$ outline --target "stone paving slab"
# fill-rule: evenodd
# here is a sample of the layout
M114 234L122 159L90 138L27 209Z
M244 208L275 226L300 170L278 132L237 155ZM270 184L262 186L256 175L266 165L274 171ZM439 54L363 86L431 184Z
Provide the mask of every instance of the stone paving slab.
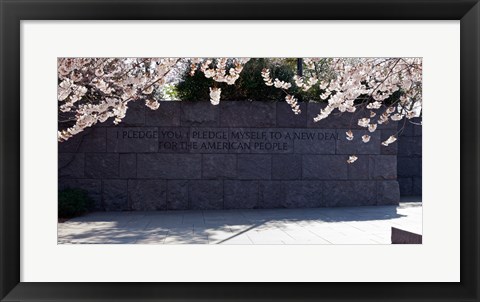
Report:
M65 244L390 244L391 226L422 234L422 202L401 202L399 206L375 206L331 208L231 210L191 211L133 212L96 212L58 224L58 244Z

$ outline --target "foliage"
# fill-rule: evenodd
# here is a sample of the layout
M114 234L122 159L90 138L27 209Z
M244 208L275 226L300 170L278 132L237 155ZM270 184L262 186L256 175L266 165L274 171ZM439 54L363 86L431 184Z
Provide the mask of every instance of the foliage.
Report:
M62 190L58 192L58 218L69 218L81 215L93 209L93 200L89 197L87 192L85 190L69 188Z
M209 86L210 88L215 80L207 78L199 71L195 71L194 75L190 75L190 71L186 70L182 76L182 80L178 83L176 87L177 93L179 100L186 100L190 101L195 100L209 100Z
M159 94L159 98L161 99L174 100L178 100L179 98L178 91L176 86L172 84L165 84L162 88Z
M261 74L262 69L270 66L277 77L288 79L294 76L295 72L293 68L289 66L274 64L267 59L260 58L258 59L251 59L245 65L241 76L233 87L222 83L217 83L211 78L206 78L202 72L198 70L192 76L188 70L183 74L177 87L178 96L180 100L197 101L205 101L209 100L209 87L215 86L221 89L222 100L243 101L268 101L283 100L282 92L265 86L262 79Z
M296 73L296 59L275 59L258 58L254 59L250 59L245 65L241 76L233 86L215 83L213 79L205 77L201 71L197 70L192 77L189 71L185 71L182 75L179 82L176 87L177 93L179 100L198 101L205 101L209 100L209 87L216 86L221 89L222 100L237 101L283 101L285 95L280 91L264 85L261 74L263 69L268 68L274 77L282 80L288 80L294 77ZM292 87L291 92L297 96L300 101L322 101L319 96L321 92L319 87L314 87L306 92L296 87Z

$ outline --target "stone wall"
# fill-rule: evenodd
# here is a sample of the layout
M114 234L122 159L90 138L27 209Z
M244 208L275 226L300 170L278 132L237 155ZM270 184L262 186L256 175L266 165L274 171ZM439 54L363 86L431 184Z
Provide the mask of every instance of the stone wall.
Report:
M381 147L380 142L396 132L397 124L382 125L373 135L370 143L364 145L359 138L366 131L358 127L349 114L331 118L314 123L313 118L320 110L320 105L315 103L301 103L302 114L294 115L286 102L236 102L222 101L219 106L213 106L208 102L162 102L159 110L153 111L141 104L131 105L123 122L116 126L109 122L96 126L69 140L59 144L59 188L73 187L86 189L94 199L98 210L160 210L317 207L396 204L399 200L399 186L397 180L397 146ZM347 141L344 134L353 125L356 141ZM360 157L353 165L345 162L352 153Z
M397 161L398 171L398 180L400 187L400 192L402 196L422 196L422 126L407 122L398 142L398 157ZM415 120L414 123L419 123L420 121ZM399 129L403 126L403 122L399 127Z

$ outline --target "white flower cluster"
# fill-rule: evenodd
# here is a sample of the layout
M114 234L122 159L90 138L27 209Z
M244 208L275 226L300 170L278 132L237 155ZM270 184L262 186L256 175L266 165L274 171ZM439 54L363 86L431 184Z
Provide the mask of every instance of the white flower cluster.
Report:
M289 82L282 81L277 78L272 82L272 78L270 76L270 70L266 68L264 68L261 73L265 85L270 86L274 86L275 88L282 89L286 94L285 98L286 102L290 105L292 110L295 114L299 114L301 113L300 106L299 106L297 101L298 101L295 97L287 92L287 90L292 86Z
M383 142L382 141L382 145L387 146L391 144L397 140L397 138L396 137L392 135L393 136L391 136L386 140Z
M219 88L210 88L210 100L213 105L218 105L220 101L221 91L221 89Z
M270 70L265 68L264 68L261 73L263 79L265 84L268 86L272 86L272 85L276 88L280 89L287 90L290 88L291 88L291 84L287 82L283 81L282 81L277 78L272 82L272 80L270 76Z
M315 68L315 62L318 62L319 60L319 58L304 58L303 60L307 67L307 69L312 70L316 69Z
M67 140L74 135L95 124L104 122L110 118L114 118L114 123L118 124L125 117L129 102L138 100L144 95L150 95L164 84L166 75L179 62L179 58L60 58L58 62L58 73L59 83L57 93L59 104L59 111L65 113L74 112L73 120L75 124L57 132L59 141ZM150 109L158 109L159 105L157 101L149 99L145 103Z
M275 78L274 83L273 83L275 88L277 88L287 90L291 87L291 84L280 80L277 78Z
M65 101L60 107L60 111L65 112L69 112L72 108L76 102L80 101L87 92L88 91L86 87L77 85L71 80L67 78L62 81L58 86L57 97L60 102Z
M362 136L362 140L364 143L368 143L370 140L371 136L367 134L366 134Z
M352 139L353 141L354 136L352 131L350 130L349 129L346 133L347 136L346 139L351 141Z
M353 155L351 155L347 161L347 163L351 164L355 162L358 158L357 156Z
M156 110L160 107L160 103L156 100L147 99L145 102L146 106L152 110Z
M336 109L340 112L355 112L360 106L370 110L368 116L359 118L357 122L359 126L367 128L370 133L374 132L379 124L385 124L390 121L397 121L421 116L422 104L422 61L418 58L379 58L358 59L338 58L331 61L331 68L334 72L330 81L322 80L319 87L324 91L319 97L329 102L314 119L315 123L326 118ZM386 105L385 101L391 97L394 92L400 92L400 99L392 104ZM396 141L396 136L392 135L381 144L386 147ZM366 134L361 137L364 143L370 142L371 136ZM353 134L347 132L347 140L353 140ZM386 107L386 109L378 114L373 110L379 110Z
M270 70L265 68L263 70L262 68L261 74L264 81L265 85L269 86L273 86L273 84L272 80L270 76Z
M291 106L292 110L295 114L299 114L301 113L300 106L299 106L296 98L292 95L287 95L285 98L286 102Z
M228 58L218 58L217 63L215 67L211 68L210 67L214 60L208 59L203 61L200 65L200 70L204 73L205 77L209 78L213 78L217 82L224 82L229 85L233 85L239 77L244 65L249 59L245 58L239 59L233 59L234 67L229 68L228 75L226 70L227 66Z
M81 132L86 128L90 127L99 122L105 122L108 118L113 117L116 119L114 121L117 125L125 115L127 110L125 103L120 100L112 98L106 98L104 101L97 105L89 104L81 104L77 110L76 115L77 119L75 125L64 130L58 131L58 140L63 141L67 140L72 136Z
M324 81L319 85L324 92L320 97L328 101L328 106L317 115L314 120L319 121L327 117L335 108L342 112L356 112L355 100L364 99L360 105L370 109L378 109L382 107L384 101L397 91L403 92L398 106L389 107L378 119L379 124L388 122L389 119L396 121L406 118L411 118L419 116L421 112L421 89L422 63L420 58L384 58L380 59L374 58L352 60L347 58L339 58L332 61L332 69L336 76L328 82Z
M194 75L195 71L199 68L200 71L203 72L206 78L211 78L215 81L220 83L224 82L228 85L233 85L237 80L240 76L240 74L243 70L244 66L251 58L216 58L216 65L213 67L214 59L190 58L191 63L190 66L190 74ZM214 88L210 88L211 103L214 105L218 105L220 100L220 88ZM229 68L227 74L227 66L230 62L232 66ZM212 90L214 96L212 98Z
M306 92L307 91L318 82L318 78L316 76L308 77L306 83L305 83L303 78L297 75L296 74L293 78L297 87L301 88L302 90Z
M369 118L362 118L358 120L358 125L362 127L367 127L369 126L370 120Z

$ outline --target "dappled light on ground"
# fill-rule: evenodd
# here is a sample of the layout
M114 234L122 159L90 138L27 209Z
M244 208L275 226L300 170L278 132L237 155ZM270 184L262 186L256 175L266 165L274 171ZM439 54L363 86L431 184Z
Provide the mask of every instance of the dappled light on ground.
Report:
M58 244L64 244L390 244L390 235L391 227L401 228L422 234L422 203L413 202L392 206L292 209L236 210L192 211L142 212L96 212L58 224Z

